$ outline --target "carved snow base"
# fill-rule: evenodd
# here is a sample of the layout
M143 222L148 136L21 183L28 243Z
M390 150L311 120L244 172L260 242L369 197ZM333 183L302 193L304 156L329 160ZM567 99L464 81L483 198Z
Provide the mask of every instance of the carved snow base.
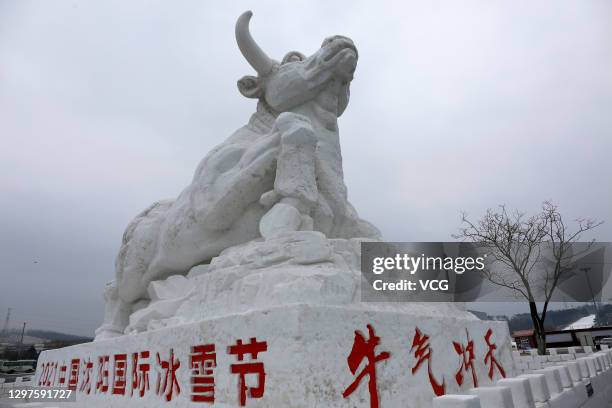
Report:
M124 332L130 334L176 326L209 319L253 311L298 304L348 306L409 313L433 317L453 317L471 319L476 318L463 309L463 305L455 303L402 303L360 304L360 283L362 278L360 270L360 239L328 239L322 233L313 231L295 231L281 234L272 238L255 240L242 245L226 249L208 265L200 265L192 268L186 276L174 275L162 281L150 282L148 290L151 301L129 316L129 324ZM109 336L101 336L98 331L97 341Z
M376 355L389 351L390 357L375 364L380 407L431 407L434 395L428 374L428 363L435 380L445 384L447 394L474 387L471 371L463 371L463 386L459 387L455 376L463 361L453 342L466 346L472 339L474 358L472 362L479 385L491 385L485 358L490 348L484 340L488 330L493 329L488 342L496 345L493 355L509 377L513 375L509 332L505 322L483 321L465 317L431 317L408 312L386 311L363 304L359 307L322 305L292 305L253 311L204 320L198 322L43 352L39 361L34 385L58 385L63 374L65 384L76 383L78 407L197 407L201 406L240 407L239 375L231 372L233 364L263 362L266 375L262 396L258 398L257 390L246 392L246 407L310 408L315 407L370 407L369 377L365 376L354 392L345 399L342 394L366 366L367 359L361 362L352 374L346 361L356 339L355 331L359 330L367 341L369 337L367 325L371 326L381 341L374 351ZM194 395L213 395L209 392L193 393L193 385L197 382L190 367L190 353L197 359L199 345L215 344L216 366L211 370L214 381L214 404L191 402ZM138 361L137 368L144 363L149 363L149 388L141 398L137 389L133 391L133 353L149 352L149 357ZM252 340L266 343L266 350L258 353L254 361L248 353L241 362L230 350L239 340L248 345ZM421 334L429 337L423 348L428 344L432 354L413 375L411 369L417 365L416 347L412 349L417 328ZM162 362L169 360L171 349L180 366L176 368L176 384L181 390L171 389L171 378L157 362L157 352ZM123 358L126 354L125 381L124 391L115 361ZM246 387L258 388L257 374L247 374ZM86 394L86 363L89 359L93 364L89 375L91 390ZM107 381L98 359L103 356L109 356ZM167 377L166 387L161 383L160 395L155 391L159 374L162 380ZM75 382L71 361L75 368L78 360L78 378ZM107 382L109 388L103 393L95 388L99 382L102 389ZM493 380L500 379L499 369L494 369ZM67 367L62 375L62 365Z

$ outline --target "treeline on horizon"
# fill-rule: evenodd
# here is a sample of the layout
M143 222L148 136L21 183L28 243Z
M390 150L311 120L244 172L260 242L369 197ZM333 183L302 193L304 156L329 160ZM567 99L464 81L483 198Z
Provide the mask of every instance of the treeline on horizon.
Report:
M585 305L559 310L548 310L546 319L545 326L547 331L560 330L582 318L596 313L595 305ZM504 315L500 316L495 316L489 315L485 312L469 310L482 320L500 320L507 321L511 333L520 330L528 330L533 328L533 324L529 313L523 313L514 315L510 317ZM599 314L599 319L596 318L596 324L601 326L612 325L612 304L598 304Z
M85 342L92 341L94 338L82 336L58 332L54 331L33 329L29 329L25 331L25 336L35 337L47 341L76 342ZM10 338L11 342L19 341L21 334L21 330L17 329L11 329L7 331L6 337Z

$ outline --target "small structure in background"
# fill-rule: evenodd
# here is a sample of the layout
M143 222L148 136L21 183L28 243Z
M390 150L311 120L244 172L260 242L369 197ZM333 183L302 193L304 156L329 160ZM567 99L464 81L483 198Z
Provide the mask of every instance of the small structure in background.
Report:
M609 340L603 340L612 338L612 326L591 327L577 326L571 325L566 328L559 330L551 330L546 332L547 347L559 347L586 346L597 347L603 343L607 344ZM537 347L534 331L532 329L528 330L521 330L513 332L512 336L519 349L525 350Z

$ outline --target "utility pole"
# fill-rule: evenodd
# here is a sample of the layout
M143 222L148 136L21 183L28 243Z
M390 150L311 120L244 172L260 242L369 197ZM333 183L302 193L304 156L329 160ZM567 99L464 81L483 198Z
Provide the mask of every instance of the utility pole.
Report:
M0 337L5 337L8 331L9 323L10 322L11 308L8 308L8 309L2 331L0 334Z
M21 334L19 347L18 352L18 358L21 358L21 355L23 347L23 342L26 325L26 321L25 323L24 321Z

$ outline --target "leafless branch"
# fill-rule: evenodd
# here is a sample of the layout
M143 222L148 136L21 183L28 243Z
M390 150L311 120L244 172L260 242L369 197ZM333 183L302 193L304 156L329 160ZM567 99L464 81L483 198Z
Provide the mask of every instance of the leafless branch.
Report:
M517 211L509 212L505 205L500 205L498 210L488 209L482 219L472 222L464 211L461 215L462 226L454 238L480 243L490 251L495 260L514 274L514 279L494 270L483 271L483 276L493 284L513 291L529 301L534 326L540 342L545 338L544 323L549 303L560 280L570 270L567 266L576 253L572 252L572 244L580 239L583 233L600 226L603 222L584 218L575 219L577 226L576 231L570 231L556 205L549 201L545 201L539 214L528 217L525 213ZM543 285L544 303L541 314L537 311L536 300L533 290L538 285L534 280L532 273L541 262L543 245L549 246L553 260L553 266L545 269L543 276ZM541 353L545 349L545 345L538 344Z

